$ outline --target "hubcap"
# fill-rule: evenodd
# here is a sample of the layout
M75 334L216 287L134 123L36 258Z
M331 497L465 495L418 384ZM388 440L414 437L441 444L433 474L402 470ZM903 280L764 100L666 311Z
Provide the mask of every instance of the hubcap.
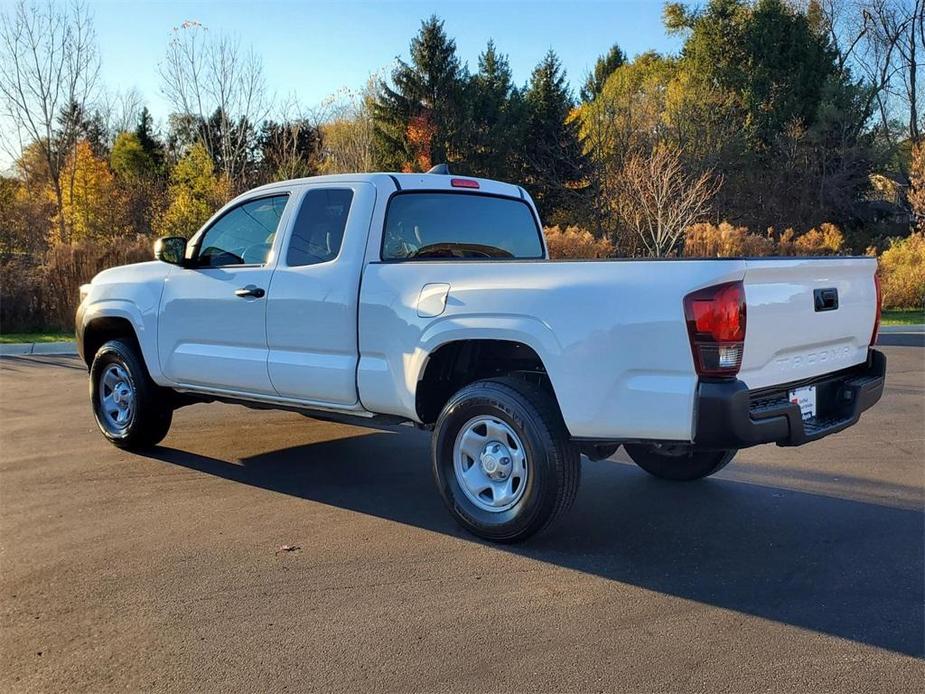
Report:
M135 389L134 384L126 369L119 364L114 363L107 366L101 376L98 392L101 413L104 426L113 434L122 434L131 424L135 409Z
M526 487L527 473L527 463L522 443L512 428L497 418L486 416L479 416L466 423L459 432L454 447L454 469L457 482L468 499L479 508L491 512L500 512L510 509L520 500Z

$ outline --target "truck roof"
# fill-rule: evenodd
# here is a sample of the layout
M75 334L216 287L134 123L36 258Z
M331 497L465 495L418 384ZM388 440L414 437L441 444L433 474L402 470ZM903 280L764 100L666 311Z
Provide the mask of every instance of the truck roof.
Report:
M322 183L368 182L380 187L402 190L454 190L475 191L474 187L453 186L453 181L460 179L477 182L479 192L512 197L528 198L522 187L512 184L493 180L460 175L448 174L374 172L374 173L338 174L302 178L273 182L248 191L245 196L257 191L268 191L284 187Z

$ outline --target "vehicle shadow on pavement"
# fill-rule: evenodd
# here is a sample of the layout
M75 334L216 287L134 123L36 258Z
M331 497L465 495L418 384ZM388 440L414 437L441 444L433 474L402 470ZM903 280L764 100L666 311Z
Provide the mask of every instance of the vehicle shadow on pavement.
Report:
M759 485L717 478L689 484L662 482L627 464L612 461L584 462L581 491L572 511L549 530L518 546L494 546L502 551L664 593L915 656L925 657L925 626L922 619L925 584L925 516L923 512L773 487L771 478ZM170 448L156 448L148 454L153 458L222 478L478 542L454 524L435 491L429 469L429 439L417 432L401 430L343 438L270 452L231 463Z

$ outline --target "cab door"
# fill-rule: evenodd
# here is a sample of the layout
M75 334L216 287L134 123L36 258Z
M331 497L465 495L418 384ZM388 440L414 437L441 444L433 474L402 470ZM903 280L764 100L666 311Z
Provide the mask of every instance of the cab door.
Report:
M277 393L284 398L348 408L357 403L356 372L358 357L357 315L360 278L376 193L373 184L358 182L316 185L306 188L297 203L289 233L272 280L267 312L268 372Z
M195 237L187 266L173 273L166 279L158 320L158 352L164 374L176 384L223 391L269 395L276 394L267 371L266 307L274 260L273 252L278 229L283 226L289 194L269 194L247 200L226 211Z

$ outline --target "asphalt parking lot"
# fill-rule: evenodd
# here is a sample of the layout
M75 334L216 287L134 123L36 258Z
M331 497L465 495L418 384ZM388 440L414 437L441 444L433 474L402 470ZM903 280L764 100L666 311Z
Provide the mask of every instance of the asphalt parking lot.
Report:
M147 455L124 453L103 442L90 415L83 364L73 357L0 358L0 692L145 690L250 691L858 691L921 692L925 681L925 566L925 347L887 346L889 377L884 399L855 428L798 450L764 446L745 451L717 477L700 483L674 484L651 479L619 452L610 462L584 463L582 487L573 511L549 531L524 545L499 548L476 540L455 527L432 486L426 434L409 430L378 432L313 421L291 413L253 411L230 405L198 405L179 411L165 444Z

